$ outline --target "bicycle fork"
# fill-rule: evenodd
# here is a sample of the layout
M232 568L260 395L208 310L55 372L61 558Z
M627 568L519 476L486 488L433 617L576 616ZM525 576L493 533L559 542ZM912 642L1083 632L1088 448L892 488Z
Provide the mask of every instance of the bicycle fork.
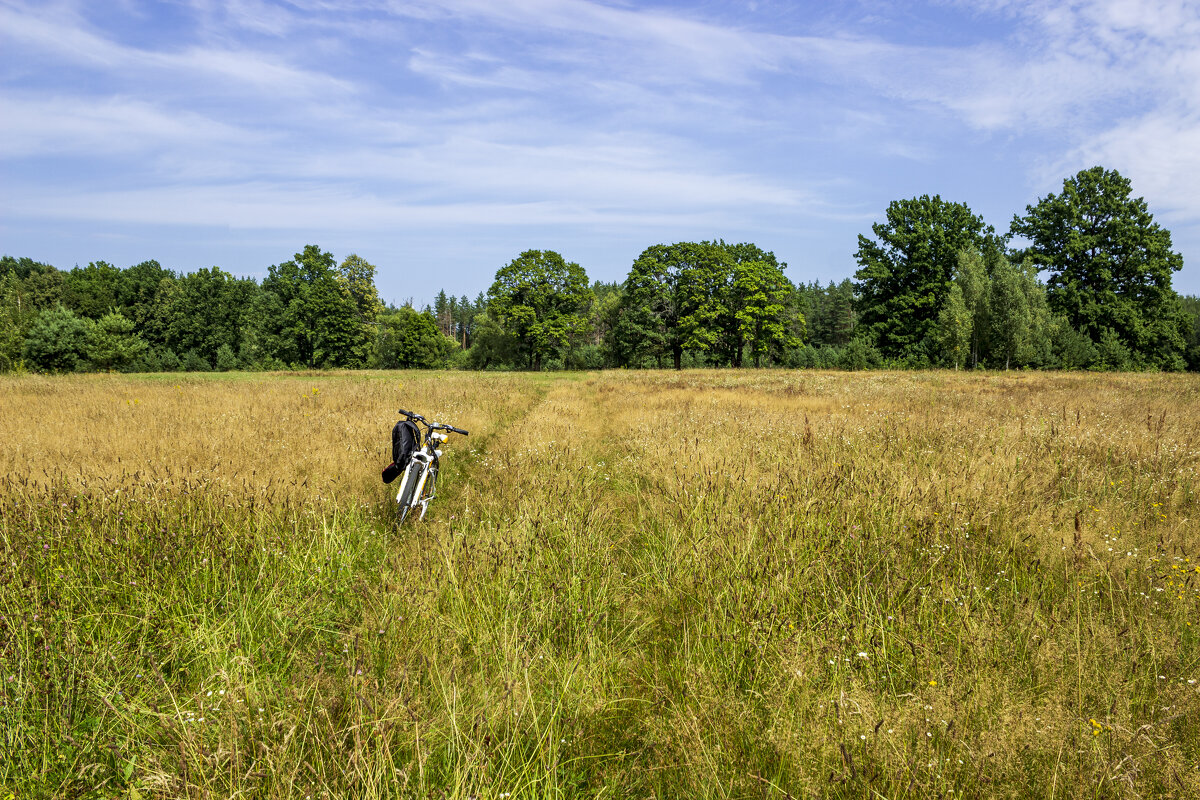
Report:
M423 473L416 490L414 505L420 504L420 513L418 517L418 521L422 521L424 517L429 503L436 495L436 476L437 468L433 466L427 466ZM426 482L431 479L433 482L428 495L424 497L423 493Z

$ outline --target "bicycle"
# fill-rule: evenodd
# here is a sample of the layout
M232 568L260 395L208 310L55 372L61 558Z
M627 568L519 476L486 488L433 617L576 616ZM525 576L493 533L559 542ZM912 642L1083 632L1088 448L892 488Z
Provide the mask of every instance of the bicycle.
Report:
M425 432L418 442L419 448L412 454L402 476L396 499L399 512L399 523L403 524L411 512L420 507L418 521L423 520L429 503L436 496L437 478L442 451L437 445L448 438L446 431L467 436L469 431L446 424L428 421L421 415L400 409L399 413L411 422L425 426Z

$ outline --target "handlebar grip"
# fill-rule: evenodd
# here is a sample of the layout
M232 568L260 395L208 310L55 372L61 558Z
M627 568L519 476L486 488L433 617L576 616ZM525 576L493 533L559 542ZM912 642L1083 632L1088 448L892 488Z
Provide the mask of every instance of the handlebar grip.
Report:
M454 427L449 427L452 431L460 434L465 436L469 435L469 432L463 429L458 428Z
M407 411L403 409L399 409L398 412L401 415L408 417L415 416L412 412Z

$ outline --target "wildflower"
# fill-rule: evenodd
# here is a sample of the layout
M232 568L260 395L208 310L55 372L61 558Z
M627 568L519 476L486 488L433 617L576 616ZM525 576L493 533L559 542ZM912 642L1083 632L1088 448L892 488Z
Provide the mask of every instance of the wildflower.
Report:
M937 685L937 681L935 680L930 680L928 685L931 687L936 687Z

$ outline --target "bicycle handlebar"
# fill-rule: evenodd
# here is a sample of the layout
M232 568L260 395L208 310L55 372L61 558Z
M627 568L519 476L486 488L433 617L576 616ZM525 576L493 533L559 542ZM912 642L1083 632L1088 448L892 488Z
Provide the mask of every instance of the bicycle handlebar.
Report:
M424 417L418 414L399 408L398 413L410 419L426 423L430 429L445 429L465 436L470 435L468 431L451 425L440 423L428 423Z

